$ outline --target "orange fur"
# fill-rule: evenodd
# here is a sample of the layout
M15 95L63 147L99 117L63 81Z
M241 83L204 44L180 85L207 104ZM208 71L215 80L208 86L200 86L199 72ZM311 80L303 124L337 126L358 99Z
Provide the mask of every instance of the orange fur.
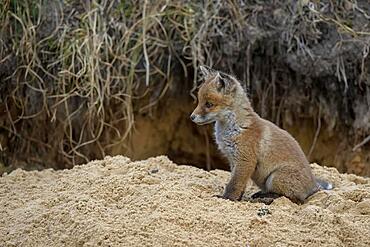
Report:
M198 94L198 105L190 117L196 124L206 124L215 122L215 137L220 150L228 159L231 169L231 177L221 197L232 200L239 200L244 193L247 182L251 178L263 192L286 196L295 202L302 202L309 196L323 187L330 190L331 185L325 182L320 183L313 175L308 161L299 145L291 135L274 124L260 117L254 111L243 89L237 79L229 75L201 66L201 70L205 76L205 81L200 88Z

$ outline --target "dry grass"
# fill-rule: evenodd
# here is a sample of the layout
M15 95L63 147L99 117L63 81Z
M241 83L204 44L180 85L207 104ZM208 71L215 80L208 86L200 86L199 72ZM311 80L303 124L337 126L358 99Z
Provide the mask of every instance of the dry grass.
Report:
M369 29L357 30L346 22L349 12L369 19L368 14L354 1L323 1L319 4L303 0L295 4L277 0L272 6L253 1L215 1L202 3L183 1L124 1L92 0L81 4L77 1L65 1L63 5L58 1L27 0L23 1L3 0L0 12L0 78L6 85L1 87L0 105L5 108L0 133L3 137L1 158L5 164L12 164L19 160L35 163L46 163L41 157L46 154L54 161L63 161L66 167L105 155L113 146L124 143L134 126L134 113L149 111L172 88L174 75L188 78L193 82L191 94L196 90L198 74L197 70L198 64L216 65L239 75L246 85L259 99L272 98L271 103L260 104L262 115L269 114L277 123L281 117L281 105L285 92L277 89L277 83L285 78L276 78L277 68L273 66L274 61L263 61L264 69L258 68L260 64L253 56L253 51L261 49L260 42L278 36L280 52L314 60L320 55L311 46L323 39L322 26L326 26L338 33L340 38L337 43L336 54L331 57L331 62L336 64L335 74L339 82L343 82L345 91L350 87L370 87L365 84L368 70ZM346 43L355 44L356 49L363 49L361 69L356 72L359 76L358 82L349 82L344 53L349 49ZM268 56L274 56L271 50L261 51ZM271 104L271 110L266 110L266 104ZM16 65L8 70L9 65Z

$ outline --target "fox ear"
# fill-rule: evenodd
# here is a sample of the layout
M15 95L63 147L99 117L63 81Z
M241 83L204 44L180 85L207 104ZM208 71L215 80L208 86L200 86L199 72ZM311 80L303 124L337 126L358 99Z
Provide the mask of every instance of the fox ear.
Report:
M236 81L230 76L226 74L221 72L221 74L219 73L218 72L216 77L217 79L217 87L219 92L227 93L228 94L234 92L234 91L236 88Z
M202 65L201 67L200 65L200 69L202 73L205 77L210 77L208 76L213 75L217 73L217 71L207 66Z
M217 88L219 92L224 91L225 91L225 90L227 86L227 80L226 82L225 78L221 77L220 73L217 73L215 80L216 80L217 84Z

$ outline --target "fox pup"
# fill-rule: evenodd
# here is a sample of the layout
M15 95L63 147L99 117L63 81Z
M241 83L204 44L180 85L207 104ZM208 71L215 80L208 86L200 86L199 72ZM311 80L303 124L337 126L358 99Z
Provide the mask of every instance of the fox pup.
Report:
M247 96L238 80L232 76L204 66L200 67L205 79L198 92L198 105L191 115L191 120L199 125L209 124L215 122L215 138L219 148L229 161L231 172L231 178L225 188L222 198L233 200L240 200L244 193L247 182L251 178L261 190L251 197L268 197L275 198L279 196L284 196L297 203L303 203L306 198L321 189L332 189L332 185L320 179L315 178L311 171L308 161L299 145L291 135L271 122L261 118L253 109Z

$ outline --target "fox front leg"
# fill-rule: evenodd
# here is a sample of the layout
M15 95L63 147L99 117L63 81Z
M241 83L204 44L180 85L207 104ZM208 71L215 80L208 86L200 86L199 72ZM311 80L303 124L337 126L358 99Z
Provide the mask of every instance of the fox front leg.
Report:
M253 160L243 160L238 162L234 162L234 165L232 170L231 177L228 183L225 188L222 198L232 200L232 201L241 200L242 197L244 193L246 185L248 181L251 176L255 166Z

